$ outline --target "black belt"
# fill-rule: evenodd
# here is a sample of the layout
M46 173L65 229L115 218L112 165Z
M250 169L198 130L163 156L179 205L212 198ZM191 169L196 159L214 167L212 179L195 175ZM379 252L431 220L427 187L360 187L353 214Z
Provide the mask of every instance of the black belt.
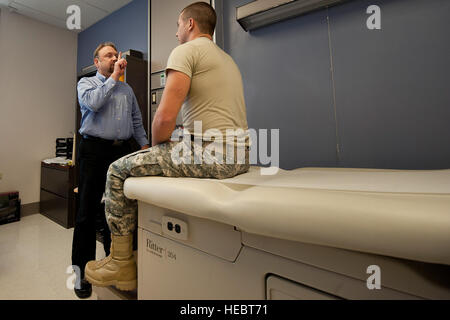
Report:
M97 141L100 142L114 146L120 146L129 141L131 139L121 140L117 139L113 140L109 140L98 137L87 135L83 135L83 138L89 140Z

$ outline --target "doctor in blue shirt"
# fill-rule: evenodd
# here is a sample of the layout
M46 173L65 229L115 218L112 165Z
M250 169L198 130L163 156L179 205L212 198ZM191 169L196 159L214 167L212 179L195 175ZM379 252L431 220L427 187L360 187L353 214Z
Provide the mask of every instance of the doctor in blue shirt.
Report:
M117 52L115 45L109 41L99 45L94 53L94 62L97 68L96 76L82 78L78 83L77 89L82 118L80 132L82 138L80 142L78 154L79 158L79 182L78 186L79 200L79 210L77 214L72 245L72 264L78 267L80 279L75 287L75 293L80 298L86 298L91 295L92 287L84 278L84 269L87 262L95 259L96 243L96 217L99 216L103 225L103 238L105 253L109 255L111 241L110 232L104 214L104 207L101 203L106 181L106 176L109 165L116 160L132 152L130 140L133 136L143 150L150 146L143 126L141 113L134 92L129 85L118 80L124 73L127 63Z

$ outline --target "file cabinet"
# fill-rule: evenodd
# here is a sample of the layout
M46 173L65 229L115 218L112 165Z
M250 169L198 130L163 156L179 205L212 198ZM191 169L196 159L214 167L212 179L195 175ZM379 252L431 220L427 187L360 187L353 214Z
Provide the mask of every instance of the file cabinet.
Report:
M64 227L68 229L73 227L76 213L76 195L73 191L75 187L75 169L71 166L65 166L54 164L46 164L42 162L41 165L41 177L40 200L40 213L45 216Z

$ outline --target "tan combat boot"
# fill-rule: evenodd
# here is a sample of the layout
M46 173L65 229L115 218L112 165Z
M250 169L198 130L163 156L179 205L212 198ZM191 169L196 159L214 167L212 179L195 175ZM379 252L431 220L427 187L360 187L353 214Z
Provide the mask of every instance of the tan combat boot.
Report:
M85 271L85 277L92 285L101 287L113 285L121 290L128 291L136 289L137 285L136 272L137 267L133 255L133 235L117 236L111 234L111 251L109 256L99 261L91 261L86 264Z

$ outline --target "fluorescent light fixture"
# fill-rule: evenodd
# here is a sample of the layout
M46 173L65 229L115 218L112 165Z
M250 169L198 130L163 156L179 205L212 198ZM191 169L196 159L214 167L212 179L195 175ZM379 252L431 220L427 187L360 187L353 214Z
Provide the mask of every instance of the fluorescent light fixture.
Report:
M344 2L345 0L255 0L243 6L236 8L236 19L246 32L255 29L271 24L298 16L321 8Z

